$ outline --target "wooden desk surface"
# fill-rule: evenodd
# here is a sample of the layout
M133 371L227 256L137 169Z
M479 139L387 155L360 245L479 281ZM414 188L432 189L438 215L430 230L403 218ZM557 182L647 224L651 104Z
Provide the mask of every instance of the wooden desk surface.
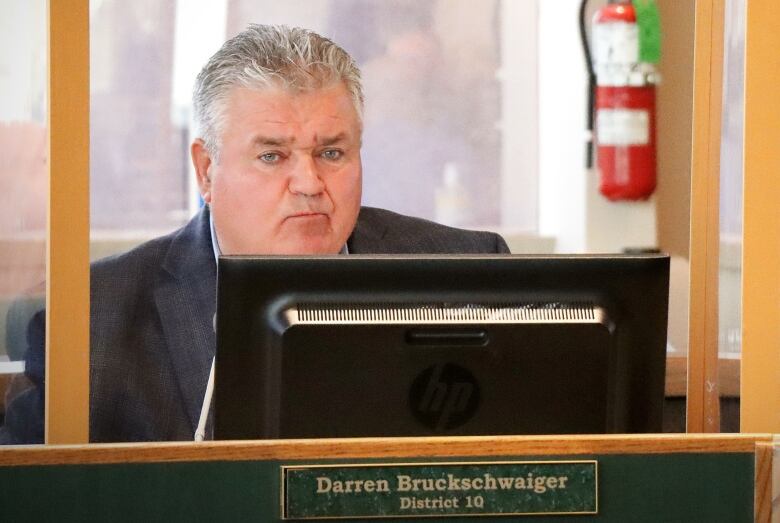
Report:
M754 452L757 442L772 442L772 436L767 434L695 435L661 434L655 435L499 436L407 438L369 438L237 441L192 443L116 444L100 444L65 446L24 446L0 448L0 466L43 464L176 462L183 461L227 461L238 460L371 458L499 456L516 455L532 456L549 455L698 453L729 453Z
M579 456L598 461L598 493L605 501L595 517L581 516L582 521L714 521L718 520L739 521L771 521L771 448L761 453L758 448L773 441L770 435L744 435L538 436L425 438L386 438L104 445L15 447L0 448L0 501L8 513L24 520L103 520L134 521L164 519L168 521L233 520L281 521L285 500L281 465L314 465L326 462L348 467L370 463L381 468L415 464L482 462L514 460L533 461L565 460Z

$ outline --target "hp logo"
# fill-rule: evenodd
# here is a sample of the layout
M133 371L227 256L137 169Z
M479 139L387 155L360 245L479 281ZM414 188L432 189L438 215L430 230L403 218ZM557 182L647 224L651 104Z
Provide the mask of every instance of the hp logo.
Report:
M415 417L424 425L435 431L444 431L458 427L464 424L475 414L480 402L480 395L478 383L469 370L454 364L446 363L432 366L425 369L415 378L411 386L409 397L410 406Z

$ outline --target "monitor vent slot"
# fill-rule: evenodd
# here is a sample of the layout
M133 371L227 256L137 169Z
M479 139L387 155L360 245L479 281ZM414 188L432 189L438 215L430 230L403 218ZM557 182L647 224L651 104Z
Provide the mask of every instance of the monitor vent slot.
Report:
M574 304L549 303L544 304L496 305L412 305L408 304L392 305L363 305L341 304L326 305L301 304L286 311L288 321L292 324L393 324L510 323L603 323L605 318L604 309L593 305L580 303Z

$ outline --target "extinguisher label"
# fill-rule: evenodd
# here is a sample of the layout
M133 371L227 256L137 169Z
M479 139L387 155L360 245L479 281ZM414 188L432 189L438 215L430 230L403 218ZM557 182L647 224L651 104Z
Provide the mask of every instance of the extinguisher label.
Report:
M622 109L601 109L597 111L596 131L598 144L608 146L646 145L650 142L649 117L647 110Z
M592 31L592 47L594 60L598 69L624 66L632 66L639 62L639 29L635 23L619 22L595 24Z

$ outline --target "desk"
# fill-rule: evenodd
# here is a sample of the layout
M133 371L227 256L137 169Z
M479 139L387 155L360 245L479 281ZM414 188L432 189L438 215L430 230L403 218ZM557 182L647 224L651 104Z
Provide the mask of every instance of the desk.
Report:
M772 438L768 435L661 435L611 436L405 438L228 442L29 447L0 449L0 505L10 521L45 520L180 521L209 520L242 521L280 521L280 466L287 465L432 462L437 463L517 460L536 461L589 459L598 461L598 516L576 516L576 522L659 521L754 521L754 514L770 522L772 470ZM540 520L572 523L572 516L548 516ZM487 516L477 520L507 522L507 518ZM402 521L431 521L427 518L409 517Z

